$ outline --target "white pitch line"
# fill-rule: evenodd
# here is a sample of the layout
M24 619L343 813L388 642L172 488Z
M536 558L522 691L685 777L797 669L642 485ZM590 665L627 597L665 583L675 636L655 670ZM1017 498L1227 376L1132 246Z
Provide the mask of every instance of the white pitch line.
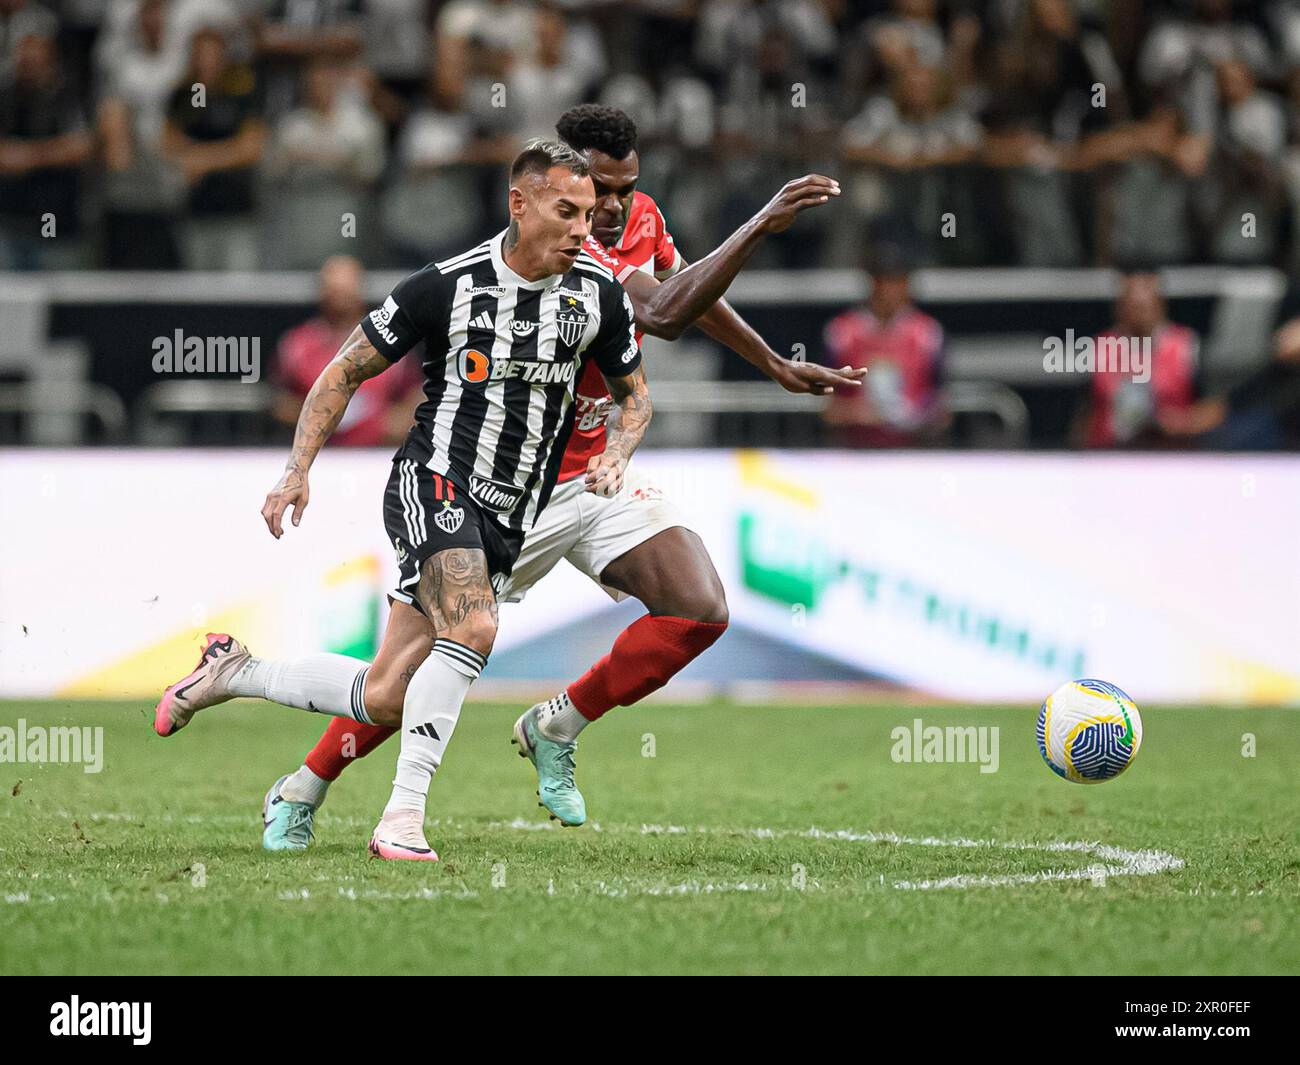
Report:
M894 881L893 887L905 890L923 890L985 886L1011 886L1047 881L1090 880L1100 876L1147 876L1183 868L1185 863L1181 858L1163 851L1147 849L1132 851L1096 842L1080 841L1005 841L956 838L902 836L891 832L855 832L847 830L822 830L815 827L805 830L759 828L727 830L706 826L697 827L642 825L641 834L742 834L764 839L787 838L806 838L860 842L880 842L903 846L1000 849L1051 853L1072 852L1098 857L1117 863L1076 869L1005 875L959 874L934 880L912 881Z
M809 829L781 829L762 827L685 826L652 824L603 826L592 821L588 826L589 831L649 835L707 835L746 836L767 840L797 838L858 843L886 843L899 846L1075 853L1101 859L1103 863L1080 868L998 875L956 874L936 879L894 881L892 887L903 890L963 889L984 886L1005 887L1051 881L1091 880L1098 877L1149 876L1184 868L1184 860L1170 853L1153 849L1130 850L1092 841L1036 841L906 836L891 832ZM145 815L123 812L78 814L59 810L61 817L79 816L91 822L107 821L152 822L220 825L254 823L250 815ZM427 824L432 828L460 831L491 831L504 829L529 832L558 830L553 822L517 819L479 824L432 818ZM355 817L336 817L331 822L341 826L370 825L369 820ZM695 890L686 885L676 885L662 894L688 894ZM756 885L732 885L728 890L764 890ZM599 882L598 890L609 885Z

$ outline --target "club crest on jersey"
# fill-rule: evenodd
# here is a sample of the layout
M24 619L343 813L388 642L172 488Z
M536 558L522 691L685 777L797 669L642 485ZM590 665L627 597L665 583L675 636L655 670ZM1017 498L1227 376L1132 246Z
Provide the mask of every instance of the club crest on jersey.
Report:
M573 295L563 295L560 300L560 305L556 317L559 335L562 341L570 347L576 346L586 328L589 316L584 305Z
M459 530L463 523L465 515L464 508L457 506L452 506L448 501L444 500L442 509L436 512L434 516L434 522L443 532L449 535L453 534Z

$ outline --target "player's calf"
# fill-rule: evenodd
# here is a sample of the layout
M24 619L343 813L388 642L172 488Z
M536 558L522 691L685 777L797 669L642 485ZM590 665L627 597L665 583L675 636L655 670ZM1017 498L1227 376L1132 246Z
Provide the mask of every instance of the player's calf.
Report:
M423 817L428 788L454 731L468 689L485 666L496 635L496 602L483 549L456 547L436 552L422 562L416 598L427 616L439 616L445 627L434 642L433 650L412 676L404 697L401 749L392 793L385 815L399 811L414 811Z
M583 727L616 706L630 706L667 684L669 680L722 636L729 621L723 585L699 536L679 525L658 533L611 562L600 575L603 582L638 598L650 612L620 633L609 653L551 703L559 708L554 714L543 713L539 725L543 732L555 740L574 740Z

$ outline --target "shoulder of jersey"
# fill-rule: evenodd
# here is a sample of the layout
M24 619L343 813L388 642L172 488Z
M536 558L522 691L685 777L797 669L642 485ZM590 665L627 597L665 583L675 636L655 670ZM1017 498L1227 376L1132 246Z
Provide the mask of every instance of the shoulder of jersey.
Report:
M633 201L629 216L629 223L635 214L647 212L660 213L656 202L651 195L637 189L633 195Z
M462 270L476 265L491 258L491 238L469 250L447 259L431 264L438 272L445 275L456 273Z
M614 271L609 260L605 256L598 257L594 252L590 239L580 250L578 256L571 269L602 278L612 283L617 283Z

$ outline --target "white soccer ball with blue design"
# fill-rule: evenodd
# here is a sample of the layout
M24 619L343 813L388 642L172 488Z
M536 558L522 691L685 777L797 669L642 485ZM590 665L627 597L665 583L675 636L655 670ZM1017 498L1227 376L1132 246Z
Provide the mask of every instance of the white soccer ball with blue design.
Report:
M1136 705L1128 695L1113 684L1095 679L1083 679L1065 683L1047 698L1040 709L1036 731L1039 750L1048 766L1059 776L1076 783L1099 783L1113 778L1125 770L1136 756L1142 742L1142 722Z

